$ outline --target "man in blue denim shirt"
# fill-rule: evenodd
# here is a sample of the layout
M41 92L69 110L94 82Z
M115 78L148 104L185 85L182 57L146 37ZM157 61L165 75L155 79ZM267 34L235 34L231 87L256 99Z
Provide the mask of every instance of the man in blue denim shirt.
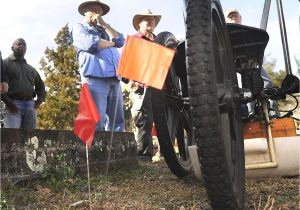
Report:
M102 16L108 13L110 9L109 6L97 0L91 0L80 4L78 10L80 14L85 16L85 22L76 24L73 28L72 32L73 44L76 48L82 83L87 83L90 91L101 117L100 121L97 125L96 130L101 131L105 130L124 131L125 125L123 106L123 98L120 83L120 78L116 77L116 72L120 58L120 55L117 49L123 46L125 40L123 35L114 29L102 19Z

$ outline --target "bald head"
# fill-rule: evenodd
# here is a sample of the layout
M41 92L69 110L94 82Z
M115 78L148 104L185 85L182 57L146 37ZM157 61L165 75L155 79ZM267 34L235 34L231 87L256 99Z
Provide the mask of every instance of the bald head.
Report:
M12 48L13 54L14 52L15 57L20 58L24 58L24 56L26 52L27 47L26 44L25 40L23 38L20 38L16 39L13 43Z

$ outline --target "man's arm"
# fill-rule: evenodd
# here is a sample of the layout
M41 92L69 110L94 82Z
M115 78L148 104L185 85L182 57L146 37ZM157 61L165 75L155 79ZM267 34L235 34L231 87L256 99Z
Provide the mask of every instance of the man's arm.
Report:
M106 39L101 39L99 42L98 48L99 47L101 49L111 47L121 48L124 44L125 40L122 34L119 34L118 37L112 38L112 40L110 41L104 40Z
M119 32L117 31L108 24L103 20L101 15L99 15L96 17L99 24L103 27L104 27L105 30L110 37L113 38L117 37L119 34Z
M111 41L115 44L113 45L109 45L111 44L106 45L105 43L102 45L100 40L99 47L100 48L105 48L106 46L111 47L115 47L119 48L123 46L125 41L125 40L122 34L120 33L108 24L103 20L101 15L98 14L93 17L97 20L97 21L104 29L107 34L108 34L111 39ZM101 47L100 45L101 43Z
M73 45L77 48L81 50L86 51L93 54L94 53L97 51L100 39L98 36L99 35L89 33L87 29L83 24L78 23L74 25L72 29L72 33Z
M5 103L7 108L13 113L17 113L19 111L18 107L14 104L11 98L10 98L5 94L1 94L1 100Z
M106 32L107 32L109 36L113 38L117 37L120 33L113 28L108 24L102 26L104 27Z
M0 63L1 61L1 84L3 82L7 82L8 81L6 69L5 70L4 64L2 58L0 58L1 59Z
M106 48L113 47L115 46L115 42L111 41L108 41L104 39L101 39L98 44L98 48L102 49Z
M103 20L101 15L96 15L95 18L96 18L98 23L102 26L111 39L111 41L107 41L110 43L104 43L106 42L101 43L102 41L102 40L100 41L99 46L100 50L102 48L111 47L115 47L119 48L123 46L124 44L124 38L122 34L121 34L108 24ZM111 42L112 40L113 44L109 42Z
M43 102L45 101L46 94L44 82L42 80L38 72L36 70L35 83L35 91L37 95L37 100L35 102L35 108L38 108L42 103Z
M1 54L1 51L0 53L0 60L1 64L0 68L1 74L1 80L0 91L2 94L8 92L8 79L6 69L5 69Z

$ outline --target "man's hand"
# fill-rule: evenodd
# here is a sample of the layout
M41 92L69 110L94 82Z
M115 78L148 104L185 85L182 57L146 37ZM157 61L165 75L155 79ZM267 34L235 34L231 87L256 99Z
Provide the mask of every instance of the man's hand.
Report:
M35 101L34 109L35 107L35 109L39 108L39 107L42 103L43 102L36 100L38 101Z
M4 82L2 82L0 88L1 94L4 94L8 92L8 83Z
M98 23L105 28L106 28L107 24L108 25L103 19L101 15L97 14L95 14L95 18L96 18Z
M123 81L125 84L129 84L130 80L126 78L122 77L121 81L122 79L122 83Z
M134 81L130 81L129 84L130 89L131 88L133 92L137 91L140 87L144 87L143 86L141 83Z
M90 15L90 24L95 25L98 23L98 16L99 16L101 15L97 14L94 13Z
M9 102L8 103L7 101L6 106L11 113L17 113L19 110L17 106L11 101Z

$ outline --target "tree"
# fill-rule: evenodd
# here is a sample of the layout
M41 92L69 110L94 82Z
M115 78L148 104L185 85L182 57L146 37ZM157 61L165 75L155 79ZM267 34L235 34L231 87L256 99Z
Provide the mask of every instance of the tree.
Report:
M70 34L68 25L65 25L58 33L55 39L54 39L57 46L56 49L50 49L47 47L45 51L45 55L40 62L41 66L40 70L44 72L46 78L45 83L47 91L47 94L45 102L38 111L38 128L47 129L56 129L73 130L73 122L77 114L77 110L81 85L80 84L80 75L78 69L78 64L76 60L76 52L72 44L71 36Z
M268 75L272 81L272 85L277 88L281 87L281 84L286 75L286 72L282 70L280 70L277 72L273 71L274 68L276 64L276 60L275 59L271 59L264 63L263 67L264 67Z

